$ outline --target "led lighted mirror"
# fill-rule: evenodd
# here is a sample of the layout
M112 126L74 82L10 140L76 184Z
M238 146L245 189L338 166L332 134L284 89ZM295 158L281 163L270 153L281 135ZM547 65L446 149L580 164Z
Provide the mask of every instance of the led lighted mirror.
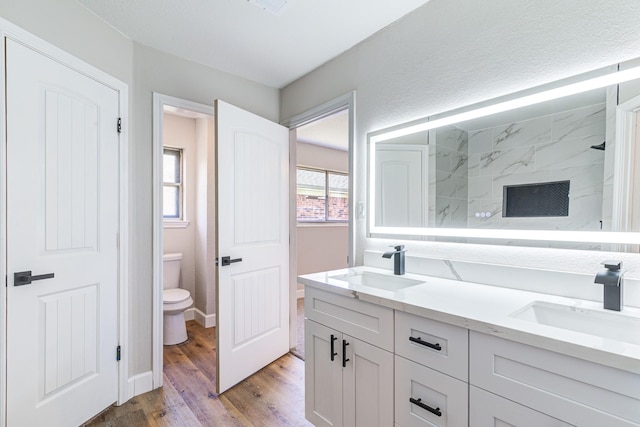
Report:
M633 220L633 172L636 155L634 125L640 115L640 67L628 64L601 70L463 109L369 134L369 230L371 237L400 236L462 242L482 242L586 249L627 250L640 242L640 234Z

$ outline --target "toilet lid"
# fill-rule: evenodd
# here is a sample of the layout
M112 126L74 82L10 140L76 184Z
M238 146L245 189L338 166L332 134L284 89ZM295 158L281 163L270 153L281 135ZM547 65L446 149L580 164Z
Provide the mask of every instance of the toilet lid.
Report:
M179 303L185 301L190 298L190 294L188 290L177 288L172 289L168 289L163 291L163 303Z

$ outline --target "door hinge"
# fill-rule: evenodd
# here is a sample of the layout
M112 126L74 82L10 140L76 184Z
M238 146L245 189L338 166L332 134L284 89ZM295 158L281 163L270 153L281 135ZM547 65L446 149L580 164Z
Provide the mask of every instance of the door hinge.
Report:
M122 119L120 118L118 118L117 123L117 132L120 133L122 132Z
M118 345L116 351L116 361L120 361L121 359L121 347L122 346Z

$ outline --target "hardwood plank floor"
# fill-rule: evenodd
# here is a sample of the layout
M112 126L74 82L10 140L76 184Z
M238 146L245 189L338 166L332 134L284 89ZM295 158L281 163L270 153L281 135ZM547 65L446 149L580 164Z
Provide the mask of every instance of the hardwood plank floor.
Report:
M264 427L279 426L311 426L304 418L304 362L289 353L221 395L215 394L216 368L215 328L204 328L194 321L188 321L187 328L189 339L185 344L164 347L164 379L162 388L136 397L119 407L112 407L89 422L85 426L129 427L146 426L248 426Z

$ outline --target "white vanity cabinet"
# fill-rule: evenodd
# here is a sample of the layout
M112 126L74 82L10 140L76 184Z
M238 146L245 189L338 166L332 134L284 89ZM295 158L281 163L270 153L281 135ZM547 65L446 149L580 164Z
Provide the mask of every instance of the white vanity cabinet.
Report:
M516 402L518 406L511 405L512 418L519 422L503 421L518 427L528 427L526 417L533 410L547 415L546 421L534 425L549 426L562 426L571 425L589 427L621 427L640 426L640 375L531 346L472 331L470 335L470 380L472 391L470 400L472 419L475 413L501 420L506 416L506 409L500 405L487 406L482 399L478 399L474 386L496 395L491 401L505 403L505 400ZM472 421L471 425L480 427L487 424Z
M316 426L335 426L384 427L393 425L393 310L351 298L308 287L305 292L305 386L305 417Z
M395 312L395 421L397 426L406 427L436 426L441 427L465 427L468 422L468 330L399 311Z
M444 427L640 427L640 373L611 367L581 358L581 352L595 350L567 343L563 347L573 355L556 352L544 335L518 331L516 322L512 328L470 318L451 317L460 327L430 319L428 303L423 301L422 312L426 317L392 309L384 299L342 288L334 292L308 285L305 290L306 338L306 381L305 412L307 419L317 426ZM395 308L407 302L401 298L389 301ZM421 306L417 300L412 307L405 306L407 310L418 310ZM363 297L383 305L362 301ZM526 344L508 339L526 340ZM438 316L447 313L440 308Z

